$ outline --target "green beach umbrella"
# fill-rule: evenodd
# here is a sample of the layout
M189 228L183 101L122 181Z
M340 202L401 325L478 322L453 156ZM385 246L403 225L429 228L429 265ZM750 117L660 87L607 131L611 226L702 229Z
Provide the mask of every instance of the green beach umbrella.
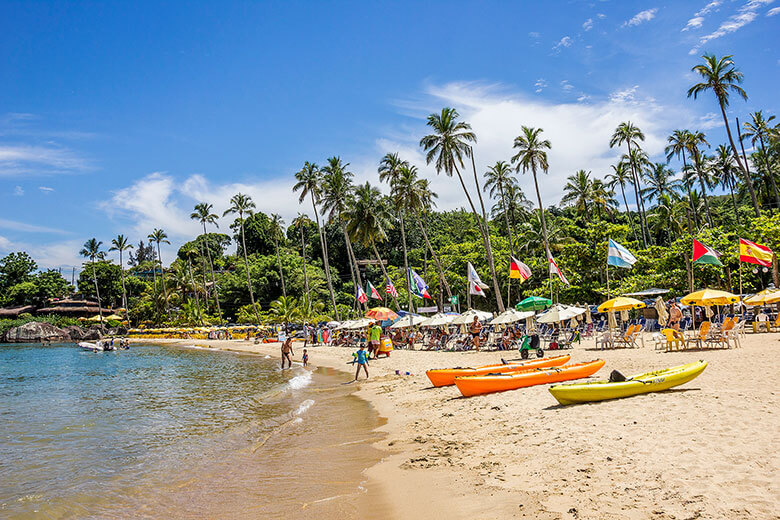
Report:
M534 296L530 296L517 304L515 308L522 311L529 310L541 310L546 308L552 305L552 301L546 298Z

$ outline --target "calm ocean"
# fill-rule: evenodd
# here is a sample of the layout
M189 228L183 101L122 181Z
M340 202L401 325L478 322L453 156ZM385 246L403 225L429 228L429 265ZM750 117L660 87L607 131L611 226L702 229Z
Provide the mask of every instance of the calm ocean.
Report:
M0 345L0 517L10 519L57 518L360 518L365 485L362 469L375 463L381 454L370 445L382 437L374 430L382 421L367 403L349 394L352 387L341 384L350 376L323 369L312 371L298 366L286 371L279 370L278 361L257 356L161 346L138 346L126 351L90 353L70 344L47 346Z

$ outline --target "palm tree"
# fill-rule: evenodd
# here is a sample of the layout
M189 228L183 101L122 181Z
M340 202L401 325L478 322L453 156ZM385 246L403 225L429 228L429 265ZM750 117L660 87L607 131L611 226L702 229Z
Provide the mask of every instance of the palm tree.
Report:
M116 238L112 239L112 246L108 251L118 251L119 253L121 281L123 294L122 299L123 308L125 309L125 318L129 324L129 319L127 297L125 282L125 275L123 259L123 252L133 248L134 246L128 242L124 235L120 234Z
M322 193L321 180L322 182L322 172L316 164L306 161L302 169L295 173L296 183L293 188L294 193L300 191L299 203L303 202L307 195L310 196L317 227L321 248L326 279L333 309L334 317L338 322L340 319L335 298L329 264L327 248L327 241L320 225L317 205Z
M102 307L98 284L96 273L95 264L98 259L102 259L103 255L100 249L102 242L98 241L94 238L91 238L85 243L83 248L80 252L80 255L89 259L92 267L93 280L95 287L101 326L102 327L103 320L102 311Z
M549 166L546 150L551 149L551 144L549 140L542 140L540 136L543 129L522 126L522 134L515 138L513 148L520 150L511 159L512 164L516 164L516 171L520 172L520 168L525 174L529 169L532 171L539 209L539 214L543 236L545 251L548 257L551 257L546 221L538 184L537 174L537 170L547 173Z
M158 259L160 264L161 271L164 300L163 310L167 313L167 307L168 299L165 281L165 270L163 266L163 262L161 256L160 244L162 243L171 244L167 239L167 234L162 230L156 228L147 238L151 241L156 242L157 246Z
M629 121L619 124L612 136L610 142L610 148L617 146L621 146L625 143L628 149L629 164L632 175L636 201L638 211L640 215L640 225L642 233L643 248L647 248L647 240L646 233L647 223L639 193L640 188L639 175L632 151L638 149L640 141L644 141L645 137L641 130Z
M682 225L676 214L674 206L674 198L667 193L662 193L658 199L658 202L654 209L654 212L649 215L654 222L653 230L657 237L662 237L665 233L669 238L669 244L673 241L673 237L679 237L682 233Z
M523 241L519 243L519 250L531 253L538 251L538 247L540 243L544 245L545 235L546 234L550 251L558 251L566 244L574 243L576 241L566 234L566 230L560 226L557 219L551 218L547 223L544 231L538 212L534 212L530 217L528 221L521 224L521 231L518 235Z
M229 214L238 214L238 220L240 225L242 248L245 263L247 282L251 303L258 325L260 322L259 312L255 303L252 283L245 238L245 216L249 217L253 215L256 206L249 195L245 195L239 192L231 198L229 208L223 212L223 218Z
M304 300L308 309L311 304L307 271L306 252L306 246L304 238L304 227L310 224L311 220L304 214L298 213L298 216L292 221L291 225L298 228L300 233L302 257L303 261L303 269L305 293Z
M685 153L689 150L689 144L691 140L691 132L688 130L681 130L677 129L667 139L668 144L665 149L667 156L667 163L675 156L682 158L683 166L682 171L686 172L688 169ZM692 201L690 183L684 182L688 195L688 200ZM694 208L690 207L694 220L698 226L698 215Z
M287 297L283 296L270 303L269 314L278 322L284 324L284 328L287 329L289 323L296 321L300 316L300 307L297 301L294 297Z
M601 212L602 210L607 213L612 223L614 223L614 212L619 206L619 202L614 198L615 192L602 179L595 179L592 181L591 196L591 203L597 208L599 220L601 217Z
M744 131L741 136L743 138L750 138L754 149L756 148L757 140L760 145L761 156L764 158L765 174L770 180L774 193L776 206L775 210L780 210L780 195L774 175L770 166L765 140L768 141L772 130L771 122L776 118L773 115L765 119L761 111L751 113L751 121L743 123Z
M323 210L328 212L329 219L338 223L344 235L348 256L353 287L362 286L362 281L349 234L346 229L346 223L343 216L351 202L353 187L352 183L353 173L348 170L349 163L344 163L338 156L328 158L328 164L322 170L324 174L322 186L322 202Z
M709 144L704 133L697 130L692 132L687 132L687 142L686 146L692 159L691 165L696 175L702 194L704 200L706 213L710 227L714 226L707 196L706 189L706 162L700 149L700 146L705 145L709 148Z
M513 227L510 223L509 212L511 206L506 198L508 189L517 186L516 180L511 174L511 167L506 161L497 161L494 166L490 166L484 176L486 180L483 189L488 191L492 199L497 197L500 202L507 230L511 255L515 256L513 233Z
M427 125L433 129L433 133L423 137L420 142L420 146L426 151L426 163L435 162L435 168L439 174L443 171L446 175L451 177L454 171L456 173L481 233L491 271L497 304L500 312L505 311L498 285L489 237L489 230L487 221L482 222L463 179L460 169L464 167L463 158L472 156L473 152L470 143L476 142L476 135L472 132L469 124L458 120L459 114L455 109L444 107L440 114L430 114L427 119Z
M760 216L760 211L755 191L746 164L743 164L736 149L726 114L726 108L729 104L730 90L747 100L747 94L739 85L744 80L744 75L735 66L732 55L726 55L719 59L710 54L703 54L704 63L696 65L691 69L702 77L703 81L694 85L688 90L687 95L696 99L699 94L711 89L716 97L720 108L730 144L737 164L742 172L750 194L756 218Z
M634 236L635 241L639 241L633 221L631 213L628 206L625 194L625 186L627 183L632 184L630 172L626 164L621 161L616 165L611 165L612 173L607 174L606 178L610 187L614 189L615 186L620 186L625 208L629 220L629 224Z
M567 182L563 189L564 193L561 202L565 205L573 206L578 213L583 213L587 222L590 220L588 212L588 204L592 201L593 195L592 190L593 186L590 177L591 172L586 172L583 170L579 170L573 175L567 177Z
M206 224L212 224L216 227L218 227L217 221L218 215L211 212L214 205L203 202L195 205L195 211L190 215L191 219L199 221L202 225L203 229L203 246L206 250L211 275L212 285L214 289L215 298L220 324L222 324L222 318L221 307L219 299L218 287L216 283L213 264L210 252L210 248L207 242L207 233Z
M730 194L734 210L738 225L741 225L738 208L734 194L734 188L736 185L737 174L735 170L732 151L728 145L719 145L716 150L715 163L714 161L713 168L718 184L729 189Z
M387 237L386 231L390 226L389 213L384 202L380 191L367 182L355 188L354 199L349 207L345 209L343 216L346 222L345 227L346 233L364 246L372 249L382 271L384 278L390 280L376 246L376 242L383 242ZM396 308L400 309L397 299L392 297Z
M183 256L186 258L190 280L195 298L196 306L196 311L199 324L203 325L203 319L201 313L199 299L198 288L195 281L192 265L192 259L196 257L198 253L194 247L190 246L185 246L182 251Z
M644 177L647 187L641 190L641 196L649 201L659 201L664 194L673 199L681 188L681 184L679 180L674 179L674 172L669 169L665 163L655 163L652 168L645 172Z
M284 228L285 223L280 214L272 214L271 219L271 232L274 238L276 253L278 264L283 295L286 297L286 290L280 254L279 241L284 239Z

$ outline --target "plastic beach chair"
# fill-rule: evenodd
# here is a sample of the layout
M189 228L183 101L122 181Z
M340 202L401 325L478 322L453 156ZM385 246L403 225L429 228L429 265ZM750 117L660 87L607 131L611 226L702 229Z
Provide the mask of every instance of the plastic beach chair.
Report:
M666 328L661 331L664 337L664 345L667 352L674 350L678 350L684 347L685 339L682 333L670 328Z
M685 340L685 346L691 343L695 343L699 348L703 348L703 346L708 337L711 325L710 321L703 321L701 325L697 334Z

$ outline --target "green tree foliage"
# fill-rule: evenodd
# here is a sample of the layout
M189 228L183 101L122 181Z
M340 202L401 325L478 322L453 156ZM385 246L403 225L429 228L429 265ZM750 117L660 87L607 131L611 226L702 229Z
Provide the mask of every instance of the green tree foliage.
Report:
M13 252L0 260L0 291L4 291L17 284L28 281L32 278L32 273L37 270L37 263L25 252Z

